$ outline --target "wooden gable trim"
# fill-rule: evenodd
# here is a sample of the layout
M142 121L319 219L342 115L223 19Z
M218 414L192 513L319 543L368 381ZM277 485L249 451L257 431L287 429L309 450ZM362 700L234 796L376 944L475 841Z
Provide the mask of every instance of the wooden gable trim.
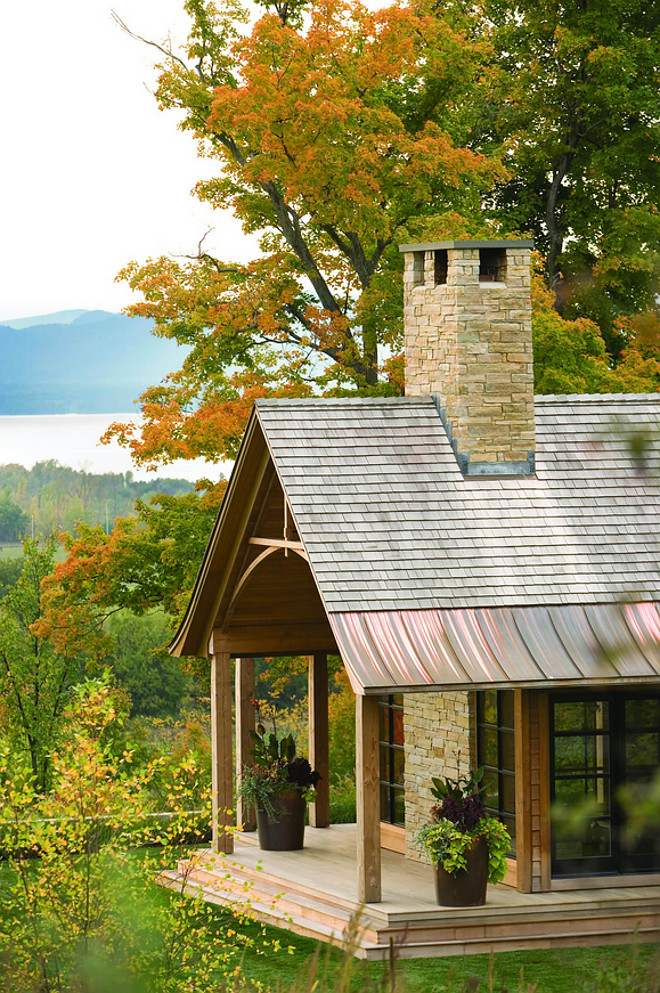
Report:
M169 648L170 653L175 656L194 655L208 656L210 639L218 612L240 549L248 522L271 459L262 431L254 412L250 418L224 498L206 550L186 613L179 629Z
M210 539L185 618L170 648L173 655L207 655L211 632L218 650L234 655L306 654L325 651L336 652L337 648L313 571L256 412L253 411ZM309 587L303 582L316 603L308 616L285 611L281 617L256 611L253 618L245 616L243 597L254 597L252 585L278 553L285 559L299 561L309 572Z

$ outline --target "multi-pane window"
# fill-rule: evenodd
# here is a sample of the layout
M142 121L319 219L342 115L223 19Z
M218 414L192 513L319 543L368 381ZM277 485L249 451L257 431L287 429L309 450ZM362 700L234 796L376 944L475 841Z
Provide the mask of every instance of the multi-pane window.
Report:
M515 811L514 695L512 690L488 690L477 694L477 765L484 768L483 783L486 787L486 808L489 813L502 821L511 835L511 854L515 855L516 832Z
M630 823L630 814L643 805L653 778L660 768L660 693L619 693L557 695L551 702L551 799L553 804L552 865L554 875L576 875L609 872L627 873L660 870L660 839L657 832Z
M380 790L380 819L391 824L403 826L405 821L404 752L403 712L403 694L393 694L379 699Z

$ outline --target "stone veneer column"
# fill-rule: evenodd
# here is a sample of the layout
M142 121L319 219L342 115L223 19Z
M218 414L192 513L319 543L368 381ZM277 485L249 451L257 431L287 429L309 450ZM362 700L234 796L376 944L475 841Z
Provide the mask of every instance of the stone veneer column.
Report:
M461 467L466 473L497 472L508 463L510 471L529 471L530 455L535 449L530 283L530 242L442 242L431 245L405 245L404 300L406 395L437 394ZM499 251L504 261L497 281L480 281L480 250ZM447 258L446 277L439 274L437 263L439 253Z
M414 845L415 835L421 826L428 822L430 809L435 802L431 794L432 777L459 777L467 774L474 766L473 717L475 694L467 691L404 693L404 733L406 746L405 791L406 856L417 861L425 861Z

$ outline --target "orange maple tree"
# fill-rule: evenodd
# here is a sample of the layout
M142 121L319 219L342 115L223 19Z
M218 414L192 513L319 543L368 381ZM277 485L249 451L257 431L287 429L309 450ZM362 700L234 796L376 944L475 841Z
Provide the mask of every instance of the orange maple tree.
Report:
M472 148L468 93L476 93L490 48L485 31L476 29L457 2L441 9L428 0L370 11L355 0L264 2L265 13L248 29L246 11L234 0L218 6L208 0L190 0L184 5L193 22L188 47L183 54L165 48L157 94L162 106L184 112L181 126L196 137L201 152L218 163L218 176L197 184L196 195L216 208L228 208L260 239L261 257L245 265L215 258L201 247L196 257L183 261L164 258L126 265L120 276L144 297L129 312L154 319L156 332L191 348L182 368L141 397L144 426L116 425L108 433L130 447L137 462L149 464L199 456L233 458L254 397L349 392L393 394L400 391L401 304L399 242L475 223L483 192L503 173L496 156L488 158Z

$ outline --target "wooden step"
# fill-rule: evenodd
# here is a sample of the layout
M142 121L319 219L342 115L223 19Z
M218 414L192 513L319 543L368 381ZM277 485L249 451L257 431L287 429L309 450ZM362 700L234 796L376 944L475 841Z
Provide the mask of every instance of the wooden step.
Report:
M392 944L396 958L435 957L537 948L626 944L635 933L640 941L660 940L660 912L650 907L627 909L625 913L581 915L578 909L572 909L573 928L566 916L558 915L556 905L554 920L545 907L543 913L528 913L522 922L517 913L487 917L473 907L468 918L463 909L444 919L412 925L381 927L368 916L358 929L353 951L359 957L371 960L389 959ZM186 880L184 875L175 870L163 873L160 882L173 888L183 886L184 891L215 903L236 909L243 903L247 915L298 934L344 947L351 927L351 915L346 910L329 906L319 893L314 898L283 891L268 878L256 880L226 870L221 874L206 867L194 867Z
M643 942L657 942L660 938L660 928L652 926L631 931L624 928L595 933L582 933L574 931L549 936L544 934L528 935L523 939L513 933L507 936L496 937L475 935L461 939L447 939L443 935L426 941L413 941L410 935L392 934L396 958L441 957L480 953L485 954L541 948L570 947L594 947L630 944L635 940ZM373 961L387 959L390 954L389 942L385 942L388 932L380 932L378 941L365 950L363 957Z
M249 901L244 904L245 915L271 925L343 948L346 944L346 937L351 927L350 919L333 917L319 909L310 907L305 903L289 903L290 910L285 910L278 899L272 900L272 894L251 890ZM237 904L230 889L219 891L216 885L198 880L192 872L182 887L183 879L176 870L167 870L159 874L158 883L174 890L182 889L187 895L200 896L209 902L237 910ZM358 957L364 957L374 946L375 933L360 927L354 940Z
M638 927L648 929L660 929L660 912L656 910L638 909L629 909L620 913L605 912L586 915L557 913L553 916L528 913L523 921L516 915L504 917L485 916L469 919L457 914L453 920L430 920L423 923L411 922L404 925L391 924L385 929L378 929L378 935L385 933L399 937L405 934L412 940L426 941L428 937L442 932L448 940L458 940L479 932L496 940L510 935L513 931L520 938L542 934L548 937L570 933L603 933L618 930L624 933L631 933Z

